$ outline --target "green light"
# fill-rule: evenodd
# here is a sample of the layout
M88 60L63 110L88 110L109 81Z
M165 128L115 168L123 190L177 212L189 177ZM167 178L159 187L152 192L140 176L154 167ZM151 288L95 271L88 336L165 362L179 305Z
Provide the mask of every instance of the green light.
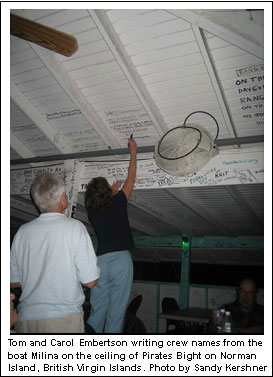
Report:
M182 246L189 246L189 239L185 237L186 238L182 238Z

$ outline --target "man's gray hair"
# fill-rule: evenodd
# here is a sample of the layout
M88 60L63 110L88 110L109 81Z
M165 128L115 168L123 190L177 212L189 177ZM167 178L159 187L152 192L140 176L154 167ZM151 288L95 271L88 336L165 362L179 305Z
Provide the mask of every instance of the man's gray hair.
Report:
M35 203L41 212L42 213L51 211L57 208L59 204L61 194L65 192L65 188L64 179L60 176L48 173L38 175L35 179L31 189L31 195Z

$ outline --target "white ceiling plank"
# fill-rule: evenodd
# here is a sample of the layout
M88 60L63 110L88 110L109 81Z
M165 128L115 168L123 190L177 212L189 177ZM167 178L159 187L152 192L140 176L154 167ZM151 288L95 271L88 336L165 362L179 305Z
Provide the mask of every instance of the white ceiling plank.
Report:
M182 92L180 88L178 89L170 90L162 92L153 92L152 96L154 100L160 102L160 101L164 101L170 99L182 98L195 95L206 94L214 93L213 87L211 83L207 83L209 84L196 85L191 87L186 88L188 89Z
M164 71L169 72L170 70L183 68L186 67L193 65L203 64L203 59L201 54L199 53L195 53L187 56L173 58L168 60L161 61L149 64L144 65L137 67L137 70L141 76L148 75L160 72L160 73Z
M122 81L126 78L121 70L117 70L117 71L106 73L102 75L98 75L85 78L77 80L74 80L78 88L81 89L102 85L107 83L111 83L115 82Z
M162 23L157 24L153 26L146 27L142 29L135 30L120 34L120 39L124 45L135 43L149 39L153 39L165 35L167 29L169 34L177 32L181 32L181 31L190 29L190 24L184 20L176 18L169 21L166 21Z
M169 197L163 196L162 193L159 193L160 201L168 200L168 205L160 204L158 205L155 192L150 199L145 193L141 193L141 191L134 191L129 199L129 203L133 205L137 208L160 220L164 223L170 225L174 231L178 231L180 234L185 233L191 234L193 236L199 236L198 230L196 230L196 222L193 223L188 221L188 216L181 215L181 211L177 211L180 203L175 199L172 196L172 200L175 200L176 208L171 208Z
M140 100L135 96L129 98L128 97L113 101L97 103L98 104L92 104L93 107L97 112L100 111L106 110L107 111L114 109L120 108L121 107L125 107L133 105L140 105Z
M51 10L48 11L31 9L25 9L23 10L17 9L12 12L18 15L32 20L46 26L53 28L59 29L58 26L62 25L67 24L76 20L77 21L80 19L85 19L88 15L87 11L83 9L65 9L67 10L61 9Z
M23 94L27 97L26 98L30 100L35 99L35 100L42 97L51 96L57 94L63 94L64 92L62 87L57 83L55 84L43 87L40 87L26 92ZM49 82L51 81L49 80L48 80Z
M97 29L88 29L88 30L78 33L77 33L74 35L76 38L79 46L81 46L91 42L95 42L96 41L101 40L101 35ZM91 23L91 21L93 22L89 17ZM95 28L95 25L94 26Z
M68 71L73 70L75 70L86 67L93 67L91 66L109 62L114 61L114 57L110 51L102 51L104 52L99 52L91 55L77 58L76 55L74 59L65 61L63 64L64 68Z
M228 58L232 58L240 56L249 55L245 53L245 51L235 46L229 45L231 46L227 46L213 50L210 49L212 58L213 58L214 62L221 60L227 59Z
M192 65L188 67L186 67L175 69L166 72L165 71L163 76L161 72L160 73L156 73L145 76L142 76L142 80L144 81L146 85L158 84L171 80L181 79L189 77L193 77L196 75L207 74L207 72L206 68L204 64L199 64L195 65Z
M57 84L57 82L53 76L48 73L50 75L42 78L41 78L28 81L17 85L18 89L23 93L34 90L36 90L47 87Z
M66 108L71 107L71 103L73 105L69 99L69 98L65 92L63 90L62 92L55 94L47 94L47 95L35 98L34 96L34 98L30 100L33 105L38 108L40 107L38 106L44 106L52 104L59 104L59 108L65 109L64 103L66 100L69 104L70 105ZM47 111L52 111L52 109L48 109Z
M107 12L107 14L108 16L111 21L111 22L115 22L135 16L140 14L142 15L150 11L151 10L139 9L112 9Z
M94 77L99 75L103 75L109 73L120 71L120 67L116 61L112 61L105 63L91 66L75 70L69 72L69 74L73 80L84 80L85 78Z
M211 59L204 39L204 35L201 30L197 27L193 25L193 30L200 48L206 66L218 101L225 120L227 128L231 137L237 137L236 129L231 116L229 108L227 103L219 80L215 69Z
M108 93L115 90L116 91L117 91L130 88L130 86L127 80L118 80L117 83L116 81L114 86L113 83L114 82L108 82L101 85L95 85L84 88L81 90L82 92L85 96L89 96L93 95L94 96L103 93Z
M173 46L187 43L196 41L192 30L187 30L162 36L151 39L145 40L135 43L126 46L126 51L130 56L144 53L159 49L167 48Z
M44 67L29 71L28 72L20 73L15 75L11 75L11 77L12 81L16 84L21 84L26 82L33 81L38 79L45 78L50 76L50 72Z
M125 19L119 21L115 23L115 27L117 31L119 34L127 32L133 30L137 30L145 28L149 26L152 26L159 23L163 23L174 18L174 16L168 13L164 10L158 9L160 10L152 10L149 12L142 15L142 14L133 17L129 17Z
M58 26L58 30L62 31L68 34L71 34L75 36L78 41L77 34L83 32L90 31L93 27L94 29L95 25L89 15L85 18L84 18L62 25Z
M16 152L18 154L23 158L31 158L36 156L19 140L16 136L15 137L11 131L10 136L10 145Z
M10 93L13 100L25 113L41 131L61 153L70 153L71 149L67 145L57 131L53 129L50 125L31 103L18 89L11 81L11 86Z
M54 14L40 18L39 17L39 22L50 27L58 29L59 26L71 23L72 22L77 21L80 19L85 19L88 15L87 10L83 9L63 9Z
M158 92L177 89L177 88L182 90L187 89L192 86L208 84L210 83L210 78L206 71L205 73L199 74L194 75L186 78L180 78L180 77L169 81L165 81L158 83L152 84L148 84L147 87L148 88L150 93Z
M186 97L177 98L169 100L165 100L158 102L157 103L158 108L162 111L164 109L169 109L182 106L200 104L200 105L204 103L213 101L217 101L217 98L214 92L211 93L199 94L193 96L189 95Z
M24 50L17 52L17 51L10 55L10 63L11 65L19 63L36 58L36 55L32 48L29 45L29 48L25 48Z
M177 230L182 232L181 225L180 221L178 221L172 216L166 213L162 212L161 208L157 208L153 205L151 203L147 203L145 199L142 198L140 193L137 194L133 193L132 194L129 200L129 203L140 209L145 212L159 219L163 222L168 224L175 228Z
M216 49L230 46L230 43L224 40L209 33L205 31L204 30L205 36L207 40L208 45L211 51L216 50Z
M226 186L227 190L238 204L247 215L256 228L262 232L263 229L263 225L253 208L251 206L238 189L237 187L233 186Z
M17 53L21 51L27 50L29 47L29 45L27 41L19 38L15 36L11 35L10 38L10 53L12 54Z
M187 43L182 45L174 46L162 49L159 49L155 51L148 52L141 54L132 56L131 59L133 63L136 67L140 65L151 64L155 62L165 61L173 58L186 56L194 54L199 52L198 44L194 41L195 42Z
M230 69L235 68L235 69L240 67L252 65L256 65L263 64L263 60L257 57L250 54L244 54L244 55L228 58L221 60L219 60L215 62L215 66L220 76L222 76L222 72L225 73L225 71Z
M185 206L188 207L203 219L211 225L212 225L221 232L219 233L222 234L226 236L234 236L233 232L223 223L221 221L218 217L217 220L214 215L211 214L197 203L194 202L193 198L189 196L182 190L172 190L166 189L166 190L170 195L174 197L179 201Z
M36 69L41 68L43 67L43 63L40 58L35 58L30 60L29 60L15 64L12 64L10 68L10 71L11 75L15 75L27 72L29 72Z
M213 21L205 14L201 15L197 13L199 11L187 10L176 10L168 9L167 11L171 14L175 15L191 23L192 25L205 30L210 33L221 38L242 49L246 51L251 54L263 59L263 53L264 55L263 47L256 42L252 41L253 34L250 36L248 36L244 33L245 31L244 27L241 22L241 29L240 31L237 24L235 29L234 22L230 22L229 27L222 25L222 20L217 19L217 15L214 11L213 17ZM251 23L252 29L256 27L254 23ZM261 34L261 29L259 27L258 34ZM236 17L233 13L231 17Z
M112 25L107 17L103 11L95 10L88 10L101 33L106 41L112 52L122 69L126 77L130 83L140 101L141 102L159 134L159 135L163 135L163 132L168 130L159 112L151 98L145 86L141 80L135 68L131 62L114 29Z
M38 22L37 20L40 18L48 16L48 15L57 13L57 10L55 9L40 9L22 10L14 9L10 11L12 12L10 13L16 14L22 17L25 17L31 20Z
M83 44L85 45L80 45L78 49L76 54L72 55L69 59L69 61L72 61L74 59L78 59L78 58L90 55L92 55L108 50L108 47L104 40L102 38L99 40L87 43ZM65 56L63 59L66 60Z
M105 102L117 100L124 98L124 99L132 97L136 96L135 95L134 91L129 87L129 89L113 91L109 92L105 92L105 93L87 97L88 101L88 102L96 104L103 102Z
M86 100L78 88L76 88L70 76L66 73L61 65L57 60L52 52L42 48L39 46L32 45L38 55L43 61L45 65L55 78L65 91L76 106L81 112L88 122L96 131L106 145L112 148L119 148L120 146L117 140L113 138L110 134L105 128L93 109Z
M166 108L161 110L161 112L162 116L166 117L167 116L173 116L177 115L186 114L186 116L190 113L198 110L199 111L204 111L219 110L219 105L217 101L210 102L206 102L206 101L205 97L203 103L173 107Z

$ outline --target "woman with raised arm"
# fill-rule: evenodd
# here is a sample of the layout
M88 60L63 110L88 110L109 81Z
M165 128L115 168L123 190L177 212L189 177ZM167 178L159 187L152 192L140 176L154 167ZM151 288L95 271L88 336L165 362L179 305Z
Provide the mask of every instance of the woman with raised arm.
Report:
M96 333L122 333L125 314L130 294L133 278L133 265L130 251L135 247L129 223L127 209L127 202L133 189L136 175L136 159L137 143L130 137L128 144L130 151L130 161L127 178L121 190L119 190L121 183L119 180L110 186L106 179L102 177L93 178L87 187L85 194L85 204L88 214L89 220L94 227L98 242L97 254L98 258L98 265L100 268L100 277L96 286L92 288L90 300L91 304L91 313L87 322L93 328Z

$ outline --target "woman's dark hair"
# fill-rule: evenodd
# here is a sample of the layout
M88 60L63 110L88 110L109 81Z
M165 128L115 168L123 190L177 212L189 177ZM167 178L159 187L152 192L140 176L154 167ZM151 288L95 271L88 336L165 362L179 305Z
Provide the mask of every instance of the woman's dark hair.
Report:
M91 209L95 210L100 211L104 209L109 206L112 201L113 195L112 189L110 188L108 183L106 179L103 177L98 177L92 179L87 186L84 197L85 205L86 209Z

